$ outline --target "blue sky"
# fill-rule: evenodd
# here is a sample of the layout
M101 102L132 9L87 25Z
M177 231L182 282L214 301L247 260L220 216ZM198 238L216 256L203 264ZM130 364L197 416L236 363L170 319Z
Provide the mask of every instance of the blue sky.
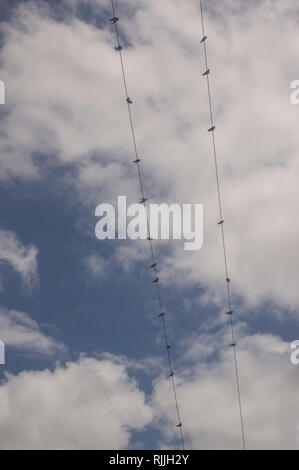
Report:
M108 2L101 0L65 2L24 1L3 3L1 12L3 41L1 50L0 77L6 83L6 103L1 110L0 230L1 284L0 338L6 343L6 364L0 367L0 423L3 448L151 448L179 445L172 398L154 288L151 282L149 248L146 242L95 239L95 207L102 202L115 202L118 195L125 194L134 203L139 197L118 61L113 49L114 39L107 23ZM295 61L298 49L295 2L253 4L244 12L240 1L209 2L207 21L216 119L220 129L217 139L221 157L222 188L228 231L228 249L240 350L239 361L248 447L293 448L299 444L296 391L299 369L289 363L289 343L296 338L298 326L297 260L296 173L298 166L298 109L289 102L289 84L298 77ZM198 80L204 63L199 47L199 6L196 0L184 5L178 0L161 4L155 2L115 2L124 20L119 24L124 44L129 45L124 53L130 90L134 100L137 139L145 159L144 173L147 195L156 202L203 202L205 209L204 247L198 252L186 253L179 242L157 243L164 303L169 314L169 327L187 446L191 448L240 448L240 437L231 351L226 320L221 243L215 222L217 218L216 193L210 141L206 133L208 113L205 83ZM276 41L280 17L288 54ZM108 423L104 436L96 425L98 418ZM252 52L251 45L257 37L262 47ZM69 395L69 403L65 403L65 389ZM72 427L63 423L73 419Z

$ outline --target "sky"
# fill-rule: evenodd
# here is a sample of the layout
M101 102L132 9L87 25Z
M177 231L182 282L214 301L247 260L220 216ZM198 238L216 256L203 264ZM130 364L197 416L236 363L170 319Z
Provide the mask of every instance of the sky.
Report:
M118 55L114 50L115 40L109 21L111 10L109 0L13 1L0 0L0 79L5 82L6 104L0 106L0 338L6 345L6 362L0 366L0 449L126 449L179 448L180 444L155 291L151 282L148 241L98 240L95 235L95 210L99 203L116 204L118 195L126 195L129 202L138 202L139 190ZM297 0L220 0L204 0L204 4L213 103L230 276L236 324L237 348L246 443L248 449L297 449L299 444L298 366L290 363L290 343L299 338L298 241L299 222L297 206L299 157L298 106L290 104L291 82L298 79L299 9ZM150 201L158 203L199 203L204 205L204 244L200 251L184 251L181 241L155 241L164 304L168 315L168 327L186 447L190 449L238 449L242 447L230 335L227 319L222 247L217 224L217 196L209 124L209 114L201 39L199 0L115 0L116 7L138 146L142 157L145 192Z

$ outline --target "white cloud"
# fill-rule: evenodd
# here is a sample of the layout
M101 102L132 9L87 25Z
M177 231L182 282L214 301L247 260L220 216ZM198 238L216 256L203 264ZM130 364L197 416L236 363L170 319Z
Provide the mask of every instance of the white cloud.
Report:
M109 268L109 260L101 256L94 254L88 256L88 257L84 259L84 264L91 275L94 278L99 280L107 277Z
M66 348L63 344L53 338L46 336L41 330L37 322L31 318L28 314L14 310L9 311L0 306L0 339L4 342L6 346L10 346L18 350L23 353L38 354L51 355L65 352Z
M298 131L298 107L290 105L290 82L297 78L298 35L297 30L297 4L296 0L248 2L226 0L207 4L209 11L206 16L211 74L223 199L228 245L229 264L234 292L242 297L251 307L268 300L296 311L299 305L299 295L297 287L298 263L294 255L298 250L296 208L299 136ZM79 197L86 203L96 205L122 193L134 198L138 191L136 175L131 166L132 150L118 59L113 50L114 41L112 31L97 29L69 16L67 23L54 21L48 10L32 3L18 9L14 20L5 27L6 39L2 49L1 76L7 84L7 117L2 123L2 179L13 176L36 177L39 171L32 158L37 154L51 156L58 165L74 165L78 171L74 181ZM118 2L121 19L120 30L132 46L125 50L124 55L129 91L132 96L137 140L141 155L147 195L157 201L205 203L205 231L204 246L200 253L187 253L175 248L163 277L172 283L183 282L201 284L209 289L211 302L223 283L223 270L220 240L217 230L217 203L210 137L207 133L208 111L205 82L198 79L203 69L198 2L165 1L161 2L150 1L133 3L128 15L125 2ZM109 15L105 1L92 2L101 20L106 23Z
M25 371L15 376L9 375L0 388L0 411L1 449L123 449L129 447L131 432L144 428L151 420L152 414L143 394L133 379L129 378L125 367L109 359L99 360L82 356L78 362L68 362L65 367L58 365L53 372L49 370L37 371Z
M157 428L162 431L161 448L175 447L179 442L176 427L176 416L169 379L161 377L155 379L152 395L145 395L140 386L128 373L128 369L149 372L153 378L158 370L161 374L161 361L151 358L140 362L106 354L98 359L82 356L78 362L69 362L64 366L58 364L54 371L25 371L15 376L9 374L0 387L1 449L130 449L132 432L146 430L149 425L158 438ZM297 390L298 386L298 369L290 363L290 345L274 335L258 335L242 336L242 345L238 357L247 449L298 449L299 433ZM183 373L176 375L177 389L187 449L241 449L241 437L231 348L223 348L228 339L225 334L219 334L215 342L215 336L203 335L188 338L188 355L189 366L181 369Z
M247 449L297 449L299 442L299 424L298 417L299 407L297 398L298 380L298 369L290 363L290 345L274 335L257 335L243 336L238 354L238 359ZM178 377L178 394L187 447L197 449L241 449L242 445L232 352L229 347L223 347L230 342L228 337L202 335L188 340L194 365L185 369L185 373ZM157 418L161 420L161 428L165 433L164 445L168 445L169 440L178 437L174 433L176 423L174 405L169 401L170 385L165 379L158 379L156 383L152 399Z
M28 289L32 289L39 281L37 259L38 251L34 245L30 245L26 247L22 244L14 232L0 229L0 261L9 263L12 267L21 277L24 284Z
M290 83L298 77L298 6L296 0L250 2L226 0L221 2L205 2L209 12L206 19L221 182L233 293L241 296L250 307L269 300L298 314L299 301L297 252L298 246L297 187L299 135L298 130L298 107L289 104ZM42 176L40 163L43 157L60 166L71 166L74 186L81 201L89 205L108 202L121 193L137 199L138 185L132 163L132 149L117 54L113 50L114 41L112 32L97 29L69 16L66 23L56 21L40 2L27 3L17 9L13 21L3 28L6 36L1 52L1 77L6 83L7 101L5 118L1 122L1 178L6 181L16 177L34 179ZM147 196L161 202L199 202L205 204L205 225L204 248L198 253L188 253L176 246L162 269L161 279L172 284L203 285L207 290L201 302L223 305L223 268L220 238L217 229L217 201L210 137L207 133L208 111L205 83L200 77L203 69L198 1L131 1L130 15L125 1L120 2L120 31L131 45L124 53L129 90L132 99L137 141L141 156ZM114 362L84 359L53 371L27 372L8 379L1 389L2 399L10 404L7 412L0 406L0 424L3 428L3 447L43 448L127 447L130 435L127 425L141 429L150 419L150 412L141 393L122 369L115 370ZM249 448L298 448L297 369L289 363L288 345L275 336L243 336L239 357L246 432ZM240 437L234 390L231 350L214 357L211 337L200 336L201 348L195 348L195 337L185 358L201 357L201 363L194 359L190 374L178 377L183 419L190 446L202 448L237 447ZM6 257L27 285L32 285L36 276L36 248L22 246L13 233L0 231ZM15 344L26 335L30 346L41 332L14 312L8 320L6 311L3 326ZM152 399L157 413L167 420L167 429L174 414L169 398L169 383L157 381ZM143 259L145 251L130 245L119 245L110 261L126 268ZM106 260L92 256L86 262L94 276L102 276ZM91 2L103 22L108 20L105 1ZM99 436L98 413L110 432ZM165 432L165 442L174 436L161 425ZM135 413L136 391L141 412ZM47 344L40 336L36 344Z

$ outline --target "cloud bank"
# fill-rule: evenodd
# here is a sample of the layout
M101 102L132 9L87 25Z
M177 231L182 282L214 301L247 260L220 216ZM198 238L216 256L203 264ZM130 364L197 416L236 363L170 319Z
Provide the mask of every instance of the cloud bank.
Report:
M38 284L39 280L37 259L38 251L34 245L30 245L25 247L14 232L0 229L0 259L2 263L7 262L20 276L25 287L30 290L34 288Z
M47 370L39 371L25 371L16 376L9 375L0 387L1 449L123 449L128 447L132 431L144 428L151 420L152 414L143 394L133 379L129 378L124 367L111 360L99 360L92 358L83 357L77 362L70 362L63 366L57 365L54 371Z
M250 3L226 1L209 4L206 17L211 74L225 218L228 243L229 265L235 293L250 307L269 301L296 314L299 301L297 286L298 264L294 253L298 252L296 206L298 159L298 109L289 102L289 85L296 77L298 42L297 26L298 6L295 0ZM65 22L56 19L49 8L34 1L18 7L10 22L2 26L6 39L1 51L1 74L7 85L7 114L1 125L2 179L42 177L44 168L51 165L72 169L72 181L80 201L94 208L98 203L116 198L116 191L136 200L138 196L136 174L131 166L132 152L118 60L113 50L113 35L107 24L109 13L106 2L98 1L90 4L102 26L84 22L75 16L77 2ZM215 301L215 292L221 289L223 273L219 236L216 225L217 213L216 192L210 141L207 133L208 113L205 83L199 79L203 66L197 2L164 1L159 3L152 1L133 3L128 11L124 2L118 2L122 40L129 45L124 54L140 152L142 156L148 198L161 202L199 202L205 205L205 242L200 253L187 254L174 247L172 255L166 262L172 273L167 280L172 283L200 284L208 290L211 302Z

